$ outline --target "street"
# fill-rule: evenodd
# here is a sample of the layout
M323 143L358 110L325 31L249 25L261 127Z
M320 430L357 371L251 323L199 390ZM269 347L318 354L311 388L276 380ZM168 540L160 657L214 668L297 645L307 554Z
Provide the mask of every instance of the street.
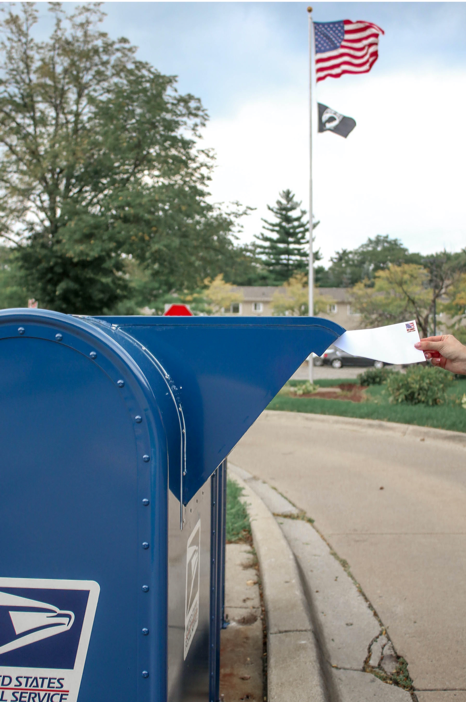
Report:
M378 430L355 419L354 425L340 424L337 417L320 418L310 415L268 411L264 413L231 453L232 462L266 481L306 512L339 556L347 561L353 574L388 629L398 653L407 659L420 702L448 702L466 698L466 667L463 662L466 636L466 449L451 442L405 435L401 426Z

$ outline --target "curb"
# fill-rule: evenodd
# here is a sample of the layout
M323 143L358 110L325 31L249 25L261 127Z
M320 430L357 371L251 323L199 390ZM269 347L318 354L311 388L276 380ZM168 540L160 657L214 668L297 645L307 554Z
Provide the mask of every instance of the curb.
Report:
M295 702L414 702L417 698L414 692L394 685L390 678L398 668L398 658L384 626L354 581L345 570L321 535L288 500L266 483L230 462L227 473L243 488L242 501L246 504L250 518L254 544L258 557L267 623L268 659L267 684L269 702L289 702L291 689Z
M327 698L316 639L309 617L305 598L296 562L287 541L273 515L260 498L241 477L241 471L229 466L230 474L243 490L242 500L246 503L250 518L254 545L259 560L267 622L267 702L284 702L290 699L291 688L294 702L324 702Z
M263 417L275 415L288 416L298 416L302 418L304 422L312 422L330 424L337 427L339 426L372 431L380 431L385 433L389 432L422 440L448 441L466 449L466 433L408 424L404 424L379 420L364 419L347 417L341 417L337 415L328 415L277 410L265 410L262 414ZM465 412L465 426L466 424L466 410Z

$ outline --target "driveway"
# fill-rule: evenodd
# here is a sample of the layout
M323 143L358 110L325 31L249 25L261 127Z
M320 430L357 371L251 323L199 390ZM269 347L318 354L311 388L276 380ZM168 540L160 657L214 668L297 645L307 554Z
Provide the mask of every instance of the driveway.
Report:
M340 557L348 561L352 572L388 629L398 653L407 659L420 702L449 702L466 700L465 646L466 642L466 447L448 441L404 435L401 424L380 430L357 419L352 423L340 423L337 417L320 418L310 415L266 411L231 453L232 462L269 483L307 513Z

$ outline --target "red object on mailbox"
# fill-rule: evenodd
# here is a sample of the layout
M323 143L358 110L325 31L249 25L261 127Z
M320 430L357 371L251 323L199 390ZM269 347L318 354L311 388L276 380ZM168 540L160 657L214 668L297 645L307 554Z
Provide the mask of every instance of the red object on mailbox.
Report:
M193 316L192 313L186 305L180 304L173 304L165 311L164 316Z

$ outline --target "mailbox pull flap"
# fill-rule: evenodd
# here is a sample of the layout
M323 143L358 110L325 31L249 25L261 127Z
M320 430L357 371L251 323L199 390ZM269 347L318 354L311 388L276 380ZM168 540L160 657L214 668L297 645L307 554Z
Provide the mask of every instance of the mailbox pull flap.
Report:
M117 336L119 332L131 337L145 348L171 379L183 415L186 444L186 465L178 488L170 480L170 488L185 505L191 500L254 422L280 389L312 352L321 355L345 330L329 320L312 317L279 317L257 318L211 317L99 317L113 326Z

